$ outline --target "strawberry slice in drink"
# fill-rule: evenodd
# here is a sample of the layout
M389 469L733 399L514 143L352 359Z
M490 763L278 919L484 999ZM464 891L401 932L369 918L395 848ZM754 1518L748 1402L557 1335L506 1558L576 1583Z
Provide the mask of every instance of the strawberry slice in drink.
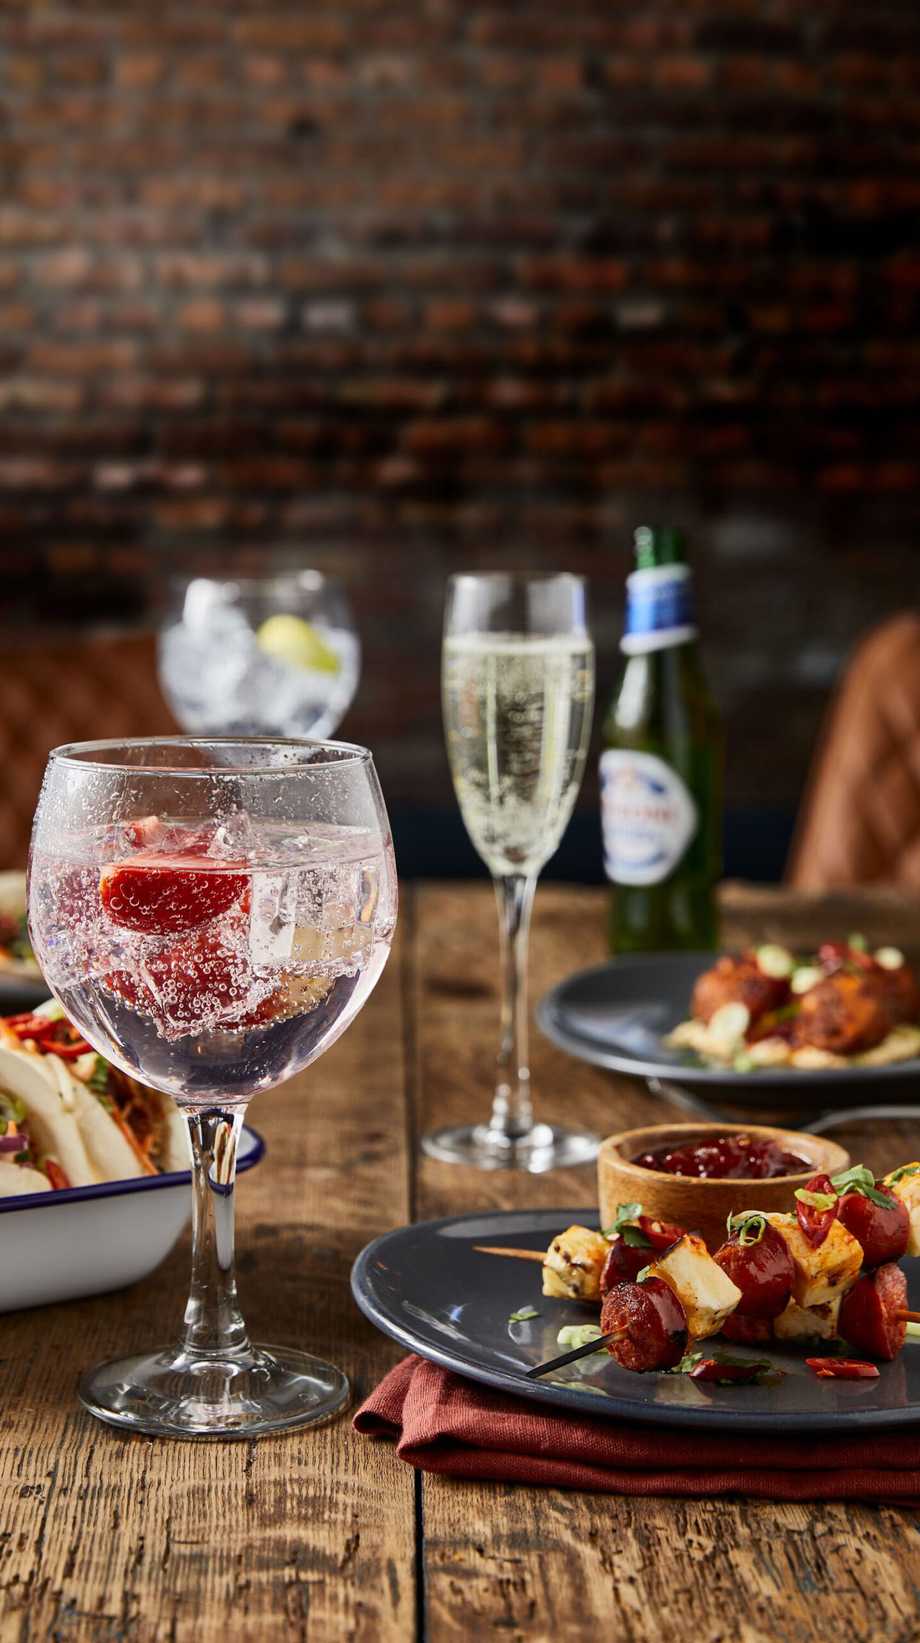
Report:
M114 923L125 929L148 935L179 934L198 928L228 911L248 888L249 878L243 862L220 862L219 866L208 857L185 854L173 856L140 853L128 859L103 868L100 880L100 896L105 912Z

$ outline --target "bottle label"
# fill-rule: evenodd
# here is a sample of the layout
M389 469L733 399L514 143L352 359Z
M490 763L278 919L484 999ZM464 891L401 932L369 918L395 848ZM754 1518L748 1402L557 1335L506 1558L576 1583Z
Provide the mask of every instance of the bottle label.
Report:
M699 826L697 805L682 779L669 765L653 754L613 749L601 753L600 774L602 825L606 875L614 882L626 885L652 885L665 879L679 863Z
M620 647L627 654L635 654L689 641L697 636L692 595L692 580L688 566L676 564L635 571L627 579L626 629Z

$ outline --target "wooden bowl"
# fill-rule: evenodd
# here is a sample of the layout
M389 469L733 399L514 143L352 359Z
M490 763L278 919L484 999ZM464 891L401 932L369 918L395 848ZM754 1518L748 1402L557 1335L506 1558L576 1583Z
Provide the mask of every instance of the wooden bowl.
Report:
M835 1142L803 1132L763 1126L712 1121L660 1124L624 1131L603 1141L598 1156L600 1227L610 1227L621 1203L641 1202L645 1213L702 1235L712 1251L725 1241L727 1214L743 1209L788 1210L794 1207L793 1193L816 1172L835 1174L849 1167L849 1154ZM808 1169L799 1174L764 1180L698 1179L667 1174L642 1167L631 1161L648 1150L740 1133L778 1142L784 1149L808 1160Z

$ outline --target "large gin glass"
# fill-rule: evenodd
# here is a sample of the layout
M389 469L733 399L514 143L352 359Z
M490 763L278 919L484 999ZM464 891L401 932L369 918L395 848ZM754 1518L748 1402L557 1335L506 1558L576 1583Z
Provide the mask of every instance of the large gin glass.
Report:
M594 650L587 628L585 583L573 574L537 577L492 574L455 576L450 581L446 608L442 668L443 708L448 754L455 789L469 837L493 876L499 911L503 978L497 1084L489 1122L445 1129L423 1139L424 1151L438 1159L489 1168L508 1167L536 1172L590 1160L597 1152L598 1138L583 1131L533 1121L528 1060L527 952L530 915L538 873L558 846L574 805L583 773L593 709Z
M94 1415L119 1426L161 1435L246 1437L328 1418L346 1402L349 1387L343 1373L303 1351L251 1344L238 1304L234 1273L234 1182L237 1143L248 1101L306 1068L340 1036L366 1001L386 963L396 916L396 875L387 815L369 752L344 743L169 738L76 744L51 752L34 824L29 883L30 930L43 973L62 1006L98 1052L129 1074L176 1099L186 1118L193 1174L193 1246L191 1287L180 1337L172 1344L88 1370L80 1382L80 1399Z

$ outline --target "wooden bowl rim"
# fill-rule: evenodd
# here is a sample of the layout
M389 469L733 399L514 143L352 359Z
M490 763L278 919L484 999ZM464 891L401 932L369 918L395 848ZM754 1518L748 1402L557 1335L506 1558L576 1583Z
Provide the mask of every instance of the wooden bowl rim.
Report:
M803 1131L792 1131L773 1126L701 1120L690 1122L660 1123L622 1131L603 1140L598 1155L598 1161L615 1162L618 1169L634 1176L637 1182L671 1180L693 1188L728 1187L754 1190L800 1184L818 1171L830 1174L838 1173L849 1166L851 1156L840 1144L828 1138ZM625 1144L636 1152L649 1149L657 1140L661 1142L672 1136L676 1139L730 1134L749 1134L781 1141L787 1150L794 1151L805 1143L824 1155L803 1172L764 1179L678 1176L648 1169L625 1157L620 1149Z

